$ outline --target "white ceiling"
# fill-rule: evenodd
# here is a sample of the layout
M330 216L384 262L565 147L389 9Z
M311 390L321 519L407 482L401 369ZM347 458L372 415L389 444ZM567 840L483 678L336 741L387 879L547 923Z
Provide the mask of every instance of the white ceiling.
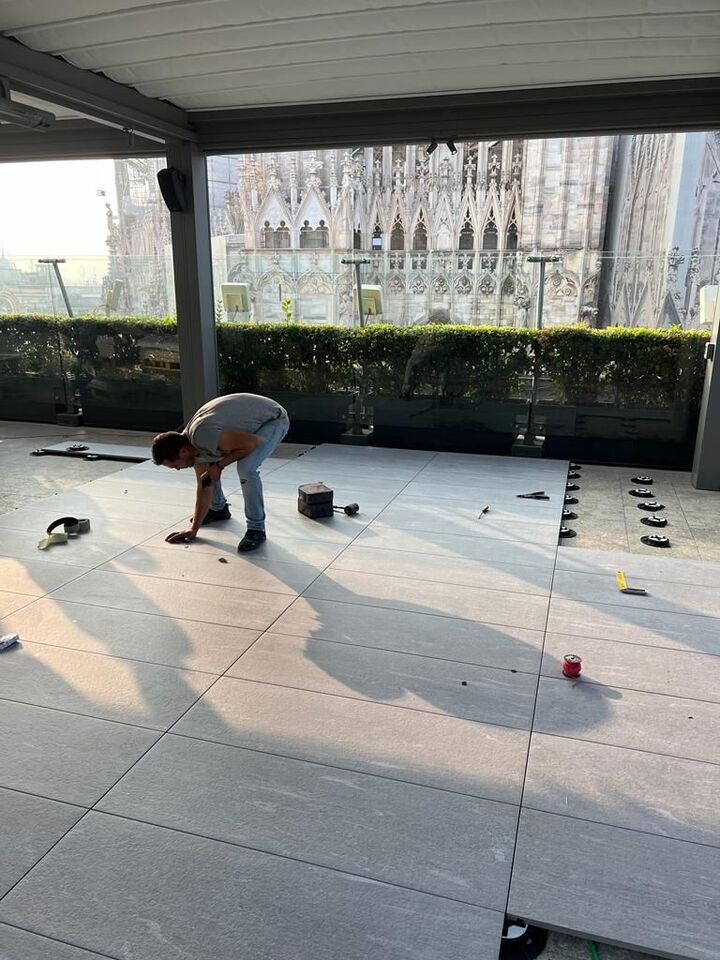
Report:
M695 77L720 74L720 0L32 0L0 0L0 32L37 50L59 55L81 68L98 71L149 96L164 99L190 110L405 96L629 80Z

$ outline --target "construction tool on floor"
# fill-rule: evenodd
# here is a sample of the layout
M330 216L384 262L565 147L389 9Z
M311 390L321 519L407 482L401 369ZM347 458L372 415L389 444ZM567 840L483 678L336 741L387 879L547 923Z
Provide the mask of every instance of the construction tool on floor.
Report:
M341 506L335 506L333 502L334 498L334 490L321 482L302 484L298 488L298 510L302 515L312 519L318 519L332 516L336 512L342 512L348 516L355 516L359 511L358 503L352 503Z
M139 457L137 456L91 452L87 447L83 450L77 448L85 445L73 444L63 450L46 448L38 448L30 452L30 455L35 457L44 456L51 456L81 459L88 461L106 460L116 462L139 463L143 463L150 459L149 455L145 457Z
M564 655L562 663L562 672L565 677L571 679L575 679L580 676L582 668L582 660L578 655L568 654L569 655Z
M658 516L654 514L653 515L641 517L640 522L646 526L657 527L663 527L667 526L668 522L667 518Z
M616 572L616 582L621 593L635 595L647 595L647 591L643 588L634 588L629 586L626 575L621 569Z
M517 498L525 499L542 500L548 500L551 498L545 494L544 490L523 494L516 495Z
M7 634L0 637L0 652L3 652L18 643L20 638L18 634Z
M54 545L67 543L69 539L77 537L79 534L88 532L90 529L90 520L87 518L63 517L52 522L46 529L46 536L38 542L38 549L45 550ZM57 528L63 526L63 532L54 532Z
M666 548L670 548L671 543L668 537L656 534L641 536L641 542L646 545L655 547Z
M489 504L485 504L481 509L478 515L478 519L481 519L483 515L489 512Z

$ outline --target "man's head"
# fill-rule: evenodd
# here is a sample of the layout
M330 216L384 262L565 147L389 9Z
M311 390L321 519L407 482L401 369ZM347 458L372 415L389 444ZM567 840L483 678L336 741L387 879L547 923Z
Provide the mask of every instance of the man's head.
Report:
M185 434L173 431L158 434L154 439L152 445L152 456L154 464L176 469L183 469L194 465L197 454L196 448L190 442Z

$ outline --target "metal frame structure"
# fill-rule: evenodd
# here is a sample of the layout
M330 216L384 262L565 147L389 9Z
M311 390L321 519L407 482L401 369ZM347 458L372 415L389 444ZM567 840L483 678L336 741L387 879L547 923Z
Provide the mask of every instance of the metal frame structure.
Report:
M189 112L53 56L32 50L15 40L0 36L0 76L8 77L14 90L77 112L82 119L58 120L49 131L38 132L7 124L0 124L0 162L163 155L185 175L189 198L188 209L171 215L176 301L180 347L183 406L186 417L218 390L217 363L205 155L214 153L289 150L418 142L438 140L533 138L720 129L720 75L699 78L494 91L472 94L427 96L261 108ZM704 417L698 445L716 442L718 430Z

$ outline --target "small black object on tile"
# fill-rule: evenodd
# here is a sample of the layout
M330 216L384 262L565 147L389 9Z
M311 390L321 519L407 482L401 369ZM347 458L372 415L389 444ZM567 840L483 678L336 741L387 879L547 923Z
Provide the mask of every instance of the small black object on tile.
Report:
M654 515L642 517L640 522L645 525L655 527L666 527L668 522L667 518L657 516L653 514Z
M641 537L641 542L649 546L665 548L669 548L671 545L670 540L665 536L656 534L652 534Z
M660 510L664 510L666 506L656 501L643 501L637 505L638 509L647 511L652 513Z
M634 488L628 491L630 496L641 498L653 497L654 495L651 489L644 487Z
M654 483L654 479L649 476L636 476L631 478L631 482L646 486Z
M565 522L565 520L574 520L578 518L578 515L572 511L568 509L564 509L562 513L562 518Z
M542 928L532 926L524 919L505 917L499 955L499 960L534 960L542 954L547 943L547 931Z
M580 488L578 484L570 482L566 484L566 490L569 491L578 491Z
M566 495L564 498L564 503L567 505L575 505L579 503L579 499L570 495Z
M561 526L560 529L559 536L562 538L571 538L576 536L576 531L572 530L572 529L565 526Z

